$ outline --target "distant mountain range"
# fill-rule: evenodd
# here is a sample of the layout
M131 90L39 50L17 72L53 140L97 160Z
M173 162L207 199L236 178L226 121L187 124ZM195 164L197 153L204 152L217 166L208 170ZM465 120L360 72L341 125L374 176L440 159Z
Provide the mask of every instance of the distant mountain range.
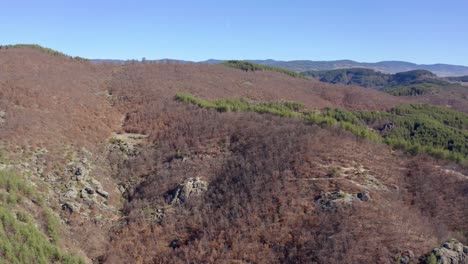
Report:
M468 67L460 65L440 64L418 64L402 61L385 61L374 63L363 63L350 60L320 61L303 60L285 61L270 60L245 60L247 61L269 66L283 68L297 72L314 71L319 71L339 69L350 68L365 68L391 74L413 70L428 70L441 77L454 76L461 76L468 75ZM197 63L218 64L227 60L219 60L213 59L197 62L179 60L164 59L155 61L160 62L166 62L170 61L180 63ZM121 60L91 60L97 62L124 63L129 61Z
M395 74L394 73L416 70L428 70L441 77L452 76L459 76L468 75L468 67L466 66L443 64L430 64L432 65L417 64L401 61L385 61L374 63L362 63L350 60L324 61L312 61L306 60L286 61L264 60L253 60L253 62L260 64L283 68L298 72L330 70L348 68L364 68L371 69L385 73Z

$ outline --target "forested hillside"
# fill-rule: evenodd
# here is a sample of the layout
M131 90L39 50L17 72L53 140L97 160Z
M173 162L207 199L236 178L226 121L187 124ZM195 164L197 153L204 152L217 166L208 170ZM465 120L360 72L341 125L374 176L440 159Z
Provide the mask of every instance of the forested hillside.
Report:
M95 63L36 46L18 45L0 49L0 213L0 262L9 263L398 263L439 263L444 256L465 260L468 241L468 166L468 109L466 88L457 87L417 96L394 96L384 91L356 86L357 82L373 85L388 77L384 83L398 82L413 85L414 79L435 78L428 72L413 72L391 76L378 73L374 77L363 71L361 77L349 79L351 85L325 83L277 68L236 61L218 65L177 63L172 61L135 63Z
M463 77L440 78L431 72L424 70L416 70L391 74L387 74L368 69L360 68L351 68L349 69L340 69L328 71L312 71L302 72L303 75L323 82L336 84L340 83L348 85L354 85L382 90L390 94L397 96L418 96L426 94L437 94L447 90L451 90L464 88L455 82L461 81Z

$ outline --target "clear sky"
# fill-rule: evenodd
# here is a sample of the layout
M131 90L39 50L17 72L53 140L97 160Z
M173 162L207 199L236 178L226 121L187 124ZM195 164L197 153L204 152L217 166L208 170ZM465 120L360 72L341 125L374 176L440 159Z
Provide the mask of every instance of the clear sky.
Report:
M226 1L218 0L170 1L66 0L46 1L0 0L0 44L35 43L61 51L70 55L91 58L125 59L134 58L160 59L167 58L191 60L222 59L266 59L289 60L299 59L320 60L351 59L363 62L374 62L384 60L403 60L418 63L446 63L468 65L468 0L316 0L284 1L242 0Z

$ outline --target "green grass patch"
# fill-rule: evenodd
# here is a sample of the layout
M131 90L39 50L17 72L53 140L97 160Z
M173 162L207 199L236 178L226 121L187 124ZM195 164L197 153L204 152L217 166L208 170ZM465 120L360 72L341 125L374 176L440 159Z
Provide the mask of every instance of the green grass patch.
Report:
M252 71L250 72L259 71L273 71L281 73L288 75L292 77L305 79L307 78L303 75L299 73L289 70L281 68L263 65L250 62L235 60L230 60L225 62L221 63L222 65L238 69L245 71Z
M301 117L302 115L299 111L303 109L304 105L298 103L286 101L257 103L243 98L220 99L211 102L194 96L190 94L182 93L184 94L177 94L175 98L178 101L182 102L196 105L203 108L210 108L215 109L221 112L248 112L267 113L280 116L289 117Z
M33 194L33 190L29 184L28 184L13 172L9 170L0 170L0 189L4 189L10 196L22 196L30 198ZM15 201L17 200L16 198Z
M19 206L24 199L37 199L38 194L33 189L30 185L17 174L10 170L0 170L0 263L79 263L84 263L83 260L71 254L65 253L57 246L58 237L58 219L53 215L49 209L42 205L40 210L44 210L46 218L46 224L47 232L42 232L35 223L32 216Z
M33 223L21 221L23 218L18 219L11 211L11 210L0 205L0 263L16 263L20 264L27 263L84 263L84 261L72 255L62 253L57 246L50 242L44 235Z
M0 164L7 164L8 162L8 158L5 151L3 150L1 146L0 147Z

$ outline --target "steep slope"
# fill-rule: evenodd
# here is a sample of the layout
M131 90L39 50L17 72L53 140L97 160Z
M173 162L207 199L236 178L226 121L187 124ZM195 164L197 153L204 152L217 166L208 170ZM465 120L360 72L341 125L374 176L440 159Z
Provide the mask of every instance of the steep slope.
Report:
M74 59L61 55L54 55L33 47L19 47L21 48L0 49L0 109L5 113L3 117L5 121L0 128L0 137L10 142L28 142L37 145L71 142L89 147L93 146L108 136L119 121L117 112L110 107L103 92L102 85L108 74L109 70L94 65L88 62Z
M139 131L151 131L148 144L138 156L127 160L116 176L127 188L128 202L125 208L126 221L115 234L108 252L103 258L105 263L126 263L135 260L144 263L185 263L189 262L230 263L235 262L274 263L393 263L407 252L411 252L414 261L444 240L466 230L464 218L468 213L465 206L467 185L466 174L459 173L457 167L447 167L435 160L406 156L387 147L357 138L334 126L322 128L305 124L301 120L249 113L217 112L168 102L163 105L139 109ZM143 122L146 117L152 122ZM444 184L433 185L436 181ZM466 238L458 237L465 243Z
M115 191L106 163L101 154L106 152L107 140L120 124L121 116L108 102L104 84L112 69L99 67L81 59L74 59L58 53L53 53L36 46L22 46L8 49L0 49L0 109L1 114L0 129L0 169L5 168L16 171L18 175L24 175L24 180L38 191L45 201L43 206L61 218L60 224L66 231L61 238L60 244L70 246L77 250L82 250L89 258L101 254L100 249L105 241L106 229L117 213L115 209L121 201L116 195L108 198L97 197L87 200L81 199L80 194L82 188L93 185L98 185L111 194ZM31 217L35 220L39 222L39 218Z
M466 243L466 236L457 237L468 228L463 220L468 213L466 204L467 172L458 166L420 156L413 157L393 150L385 145L373 143L351 135L332 125L319 128L296 119L274 117L267 114L239 113L200 109L174 102L174 93L189 92L208 99L244 96L256 101L297 100L312 108L342 106L358 110L366 100L361 92L355 95L356 100L345 104L340 101L344 86L325 86L335 91L325 98L317 83L289 77L285 74L262 71L248 72L207 65L156 65L130 65L119 71L109 85L118 108L128 112L124 128L128 132L148 134L147 144L138 155L125 160L115 176L125 188L128 201L125 208L126 221L114 235L107 254L103 257L104 263L124 263L137 260L143 263L184 263L188 262L231 263L394 263L400 259L411 258L413 262L443 241L454 236ZM248 77L256 92L247 93L234 84ZM383 98L392 98L380 92Z

